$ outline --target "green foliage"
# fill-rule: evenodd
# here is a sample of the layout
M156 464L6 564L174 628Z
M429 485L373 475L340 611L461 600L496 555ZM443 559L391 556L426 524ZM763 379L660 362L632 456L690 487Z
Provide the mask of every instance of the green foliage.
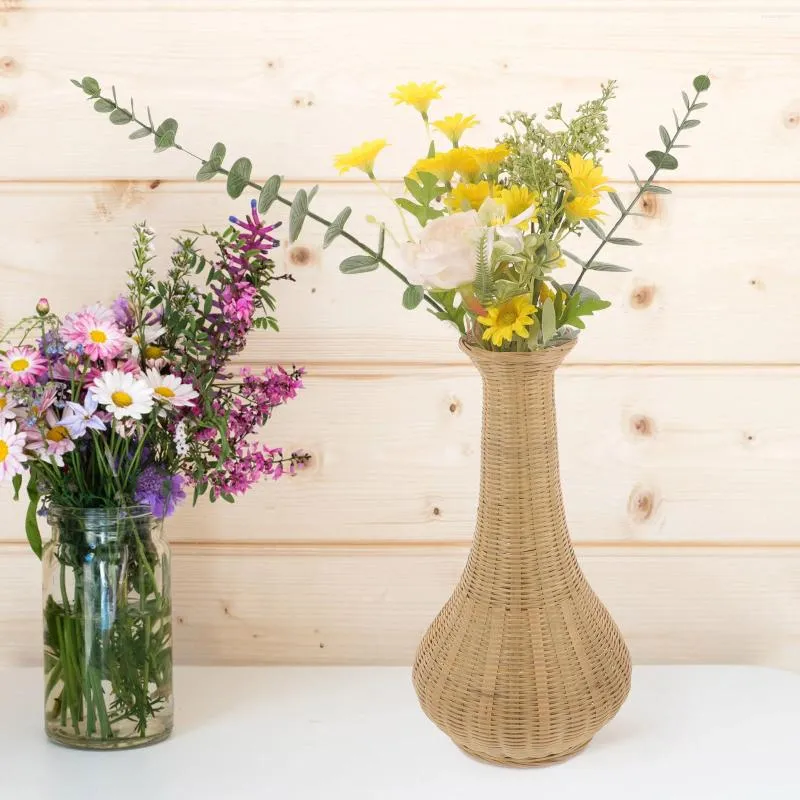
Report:
M646 157L653 165L657 169L673 170L678 168L678 161L674 156L666 152L656 151L655 150L646 152Z
M402 300L403 307L410 310L412 310L418 307L424 298L424 287L417 285L410 285L405 289Z
M155 144L156 142L155 152L160 152L174 147L178 128L178 124L176 120L172 118L168 118L161 123L155 131Z
M442 310L429 310L437 319L451 323L462 335L466 333L466 326L465 321L467 310L463 304L456 305L457 296L457 292L454 288L453 290L433 290L431 294Z
M309 202L309 198L305 189L299 189L296 194L290 207L289 230L289 238L291 242L296 241L301 231L308 212Z
M351 207L345 207L328 227L324 235L323 244L323 248L327 248L334 240L344 232L344 227L352 212Z
M414 216L422 227L429 221L443 216L443 212L432 207L432 203L436 200L446 191L446 187L439 185L436 177L430 173L420 172L417 181L407 176L404 182L407 189L416 202L411 201L407 198L397 198L396 202L400 207Z
M541 307L541 342L544 346L555 336L556 330L556 312L553 298L547 297L544 301Z
M483 233L477 245L477 260L476 275L474 281L474 289L477 299L484 305L488 303L492 300L493 288L493 276L490 267L490 262L488 250L488 235Z
M28 481L27 488L27 493L29 501L25 519L25 526L26 536L32 550L40 560L42 556L42 540L38 525L38 521L37 514L39 501L41 496L38 489L38 484L35 472L31 470Z
M227 179L227 191L229 196L235 199L240 196L249 183L252 170L252 163L247 157L241 157L234 162L230 169Z
M340 263L340 271L345 274L357 274L375 271L379 265L377 258L367 255L357 255L346 258Z
M700 75L695 77L693 81L693 86L698 94L703 92L709 89L711 84L709 77L706 75Z
M279 193L282 180L279 175L272 175L265 183L261 190L258 201L258 210L263 214L267 212L279 197Z

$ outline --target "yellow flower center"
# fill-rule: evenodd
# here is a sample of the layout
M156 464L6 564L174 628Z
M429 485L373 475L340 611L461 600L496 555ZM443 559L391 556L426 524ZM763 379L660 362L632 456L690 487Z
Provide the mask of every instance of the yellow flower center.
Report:
M497 326L509 326L514 324L517 319L517 315L516 311L512 309L501 312L498 316L497 321Z
M9 453L9 449L8 444L4 441L0 440L0 463L4 462Z
M99 329L95 329L89 332L89 338L95 343L105 343L107 340L107 336L105 332Z
M164 349L155 345L146 345L144 352L146 360L161 358L164 353Z
M133 398L126 392L120 390L112 393L111 398L114 403L117 407L125 408L133 404Z
M46 433L45 438L54 442L59 442L67 438L68 438L68 430L63 426L55 426Z
M2 397L1 399L0 397L0 411L4 410L7 404L7 399L6 397Z
M29 359L23 358L19 358L11 362L10 366L13 371L18 372L22 372L28 369L30 365Z
M169 388L165 386L159 386L154 389L155 393L162 397L166 398L170 398L175 396L175 392Z

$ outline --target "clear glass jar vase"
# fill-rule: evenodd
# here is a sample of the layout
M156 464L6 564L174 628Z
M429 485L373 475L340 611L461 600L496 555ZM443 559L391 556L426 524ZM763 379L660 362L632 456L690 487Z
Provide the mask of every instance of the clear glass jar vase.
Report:
M162 525L145 506L91 509L51 507L47 513L52 535L43 552L45 719L47 737L60 744L85 749L121 749L151 744L169 737L173 723L172 664L172 634L169 548L162 536Z

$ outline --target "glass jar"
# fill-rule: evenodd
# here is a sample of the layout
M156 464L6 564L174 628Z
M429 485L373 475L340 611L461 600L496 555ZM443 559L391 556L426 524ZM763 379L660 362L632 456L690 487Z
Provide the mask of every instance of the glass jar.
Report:
M172 661L172 634L169 548L162 536L162 521L154 518L146 506L83 509L52 506L47 513L53 535L43 551L45 722L48 738L63 745L89 749L121 749L151 744L168 738L173 724Z

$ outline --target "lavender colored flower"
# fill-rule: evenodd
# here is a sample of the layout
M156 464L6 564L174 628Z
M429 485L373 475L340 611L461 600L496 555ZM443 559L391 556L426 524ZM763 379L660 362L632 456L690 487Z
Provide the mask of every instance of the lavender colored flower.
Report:
M185 499L186 495L183 489L184 481L180 475L170 475L163 469L154 464L145 468L139 476L134 496L135 501L149 507L153 515L158 518L167 517L174 513L177 504Z
M47 330L39 341L39 352L46 357L55 360L65 355L65 344L56 330Z
M72 439L83 437L89 429L101 431L106 429L105 423L97 416L98 402L93 393L87 392L83 405L70 401L65 402L67 408L62 417L61 422L67 429Z

